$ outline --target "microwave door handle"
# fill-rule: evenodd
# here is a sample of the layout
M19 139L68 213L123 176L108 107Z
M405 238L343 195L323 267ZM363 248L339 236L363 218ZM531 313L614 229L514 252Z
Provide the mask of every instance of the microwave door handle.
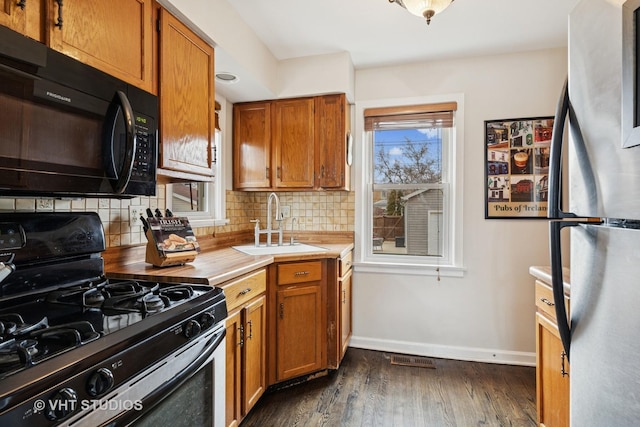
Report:
M105 143L110 154L110 160L114 171L116 162L113 144L114 144L113 136L116 122L118 118L117 111L122 110L125 127L126 137L126 146L124 159L121 170L114 173L117 180L113 186L113 190L115 194L122 194L124 191L130 179L133 170L137 143L134 120L134 113L129 101L123 91L117 91L109 108L106 125L109 130L106 134L106 139Z

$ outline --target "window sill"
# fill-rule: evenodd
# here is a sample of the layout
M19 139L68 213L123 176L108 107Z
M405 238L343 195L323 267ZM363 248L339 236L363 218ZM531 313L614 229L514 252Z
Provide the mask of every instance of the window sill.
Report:
M433 265L404 263L394 262L396 263L370 262L359 262L354 264L354 270L358 272L362 272L380 274L409 275L416 276L429 276L452 277L464 277L467 268L447 265Z
M189 217L189 223L192 228L199 228L206 227L221 226L229 224L229 219L219 219L205 218Z

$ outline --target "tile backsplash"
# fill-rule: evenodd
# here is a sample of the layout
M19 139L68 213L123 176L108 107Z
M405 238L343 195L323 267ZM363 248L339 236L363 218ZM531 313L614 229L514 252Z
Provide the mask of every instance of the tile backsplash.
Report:
M289 207L290 217L285 219L283 227L290 231L293 218L297 219L294 230L309 231L354 231L355 207L355 193L346 191L336 191L334 192L276 192L279 198L281 208L285 206ZM255 225L249 221L259 218L261 228L265 228L267 219L267 202L270 192L248 192L226 191L226 213L230 223L223 227L215 227L218 232L251 230Z
M74 211L90 211L97 212L103 223L108 247L141 244L147 242L140 226L129 226L129 205L141 206L143 210L147 208L164 210L166 206L165 185L158 185L156 197L138 197L131 199L79 199L67 200L20 198L0 198L0 211L33 212ZM354 231L355 211L355 192L337 191L335 192L277 192L280 200L280 206L289 206L290 216L284 223L285 230L291 230L292 218L296 218L295 231ZM250 220L260 218L262 228L266 227L267 201L269 192L248 192L226 191L226 214L229 222L226 226L209 227L193 230L197 235L250 230L255 226Z

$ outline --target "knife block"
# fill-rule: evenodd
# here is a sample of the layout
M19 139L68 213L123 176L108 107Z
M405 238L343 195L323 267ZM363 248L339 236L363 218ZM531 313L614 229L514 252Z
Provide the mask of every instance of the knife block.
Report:
M194 261L198 253L196 250L192 250L177 252L165 252L158 249L156 242L151 230L147 230L146 233L147 240L145 261L157 267L165 267L183 265L186 263Z

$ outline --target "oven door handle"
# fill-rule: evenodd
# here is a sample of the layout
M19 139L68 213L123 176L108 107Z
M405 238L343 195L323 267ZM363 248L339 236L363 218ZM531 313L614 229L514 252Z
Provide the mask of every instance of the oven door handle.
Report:
M142 411L130 410L123 413L107 424L108 427L123 426L129 425L146 414L192 377L206 364L226 335L226 329L222 327L222 330L212 336L201 354L195 359L178 375L142 399Z

